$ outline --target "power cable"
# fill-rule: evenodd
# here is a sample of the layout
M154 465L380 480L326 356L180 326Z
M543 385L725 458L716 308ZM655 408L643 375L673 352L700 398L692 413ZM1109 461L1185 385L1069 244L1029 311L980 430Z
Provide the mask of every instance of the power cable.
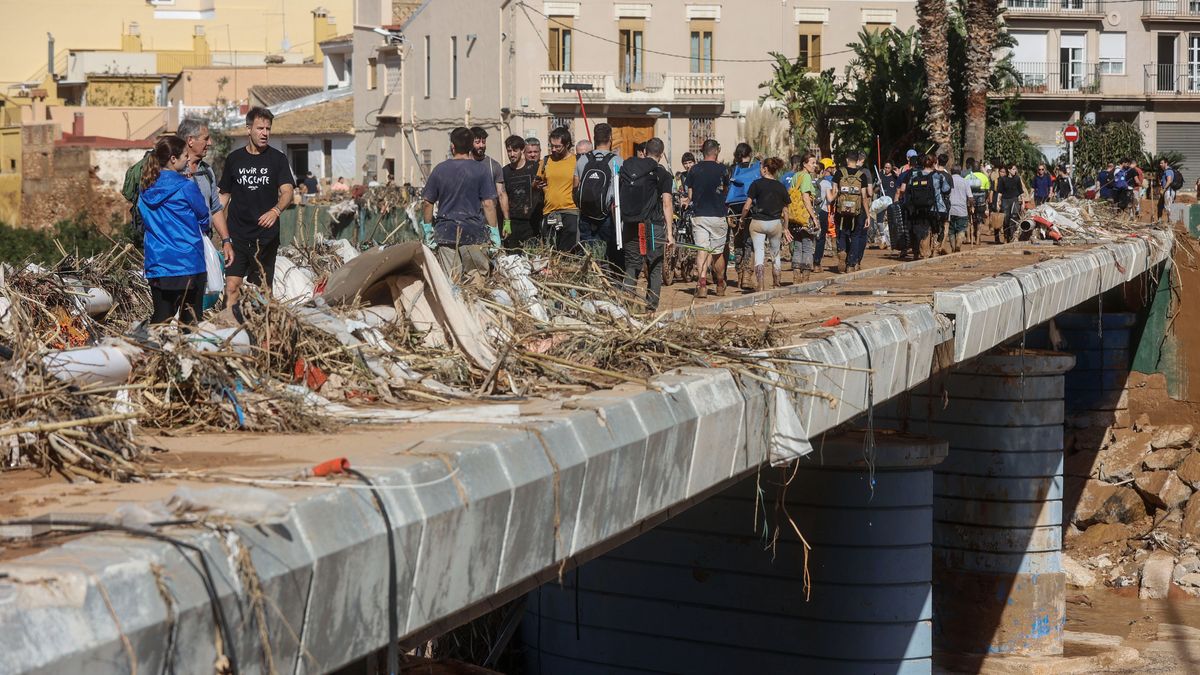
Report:
M76 534L94 532L118 532L168 543L175 547L186 561L199 575L212 608L213 617L223 642L224 654L228 661L230 675L237 675L239 671L233 634L226 619L211 569L208 564L205 552L194 544L148 529L142 529L121 525L78 520L56 520L23 520L3 521L0 525L9 526L47 527L53 532ZM150 527L162 527L176 525L197 525L197 520L173 520L150 523ZM199 560L199 570L194 561L184 553L183 549L194 552Z

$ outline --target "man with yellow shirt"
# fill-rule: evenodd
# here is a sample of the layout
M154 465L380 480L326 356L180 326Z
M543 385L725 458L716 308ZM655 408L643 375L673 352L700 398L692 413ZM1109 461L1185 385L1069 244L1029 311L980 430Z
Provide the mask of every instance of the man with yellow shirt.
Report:
M573 153L571 133L564 127L558 127L549 134L549 147L550 153L543 161L538 173L538 184L544 194L544 202L542 227L543 235L560 251L573 251L579 246L579 212L573 196L575 181L576 158Z

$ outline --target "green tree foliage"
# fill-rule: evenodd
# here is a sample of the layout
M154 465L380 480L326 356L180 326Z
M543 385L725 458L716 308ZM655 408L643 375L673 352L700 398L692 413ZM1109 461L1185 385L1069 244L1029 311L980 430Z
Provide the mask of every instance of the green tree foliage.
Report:
M53 265L67 253L82 257L90 257L111 248L114 244L113 240L94 225L78 217L74 219L60 221L50 228L39 230L15 227L0 222L0 261L11 263L30 261L46 265Z
M884 157L892 157L928 140L921 123L927 109L924 93L925 77L916 28L906 31L890 28L881 32L860 31L857 43L849 45L855 54L846 70L846 79L849 84L843 95L844 115L838 140L839 149L866 149L874 152L878 134Z
M1014 162L1024 169L1028 169L1046 161L1044 154L1039 149L1030 139L1026 132L1025 122L1021 121L1013 121L989 129L985 139L985 156L988 161L998 161L1006 165Z
M1094 174L1109 162L1117 162L1123 158L1140 159L1144 156L1143 138L1135 122L1115 121L1097 125L1084 123L1080 124L1080 140L1075 144L1074 159L1077 169L1085 174Z
M822 154L827 156L830 150L829 143L833 106L837 103L840 93L836 83L833 68L812 76L806 64L790 60L783 54L771 51L770 55L775 59L772 79L758 85L767 92L760 97L760 102L775 101L783 107L789 124L792 145L796 148L803 148L814 143L821 149Z

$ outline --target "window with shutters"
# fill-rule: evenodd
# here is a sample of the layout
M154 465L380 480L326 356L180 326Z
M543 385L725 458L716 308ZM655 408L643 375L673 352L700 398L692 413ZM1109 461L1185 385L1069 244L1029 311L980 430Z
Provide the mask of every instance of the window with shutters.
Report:
M644 20L638 19L621 19L619 23L618 38L619 60L618 69L620 85L624 90L642 89L644 85L644 51L645 47L644 34Z
M572 71L573 23L571 17L549 17L549 71Z
M692 20L690 24L690 73L713 73L715 21L709 20Z
M1126 33L1109 33L1105 32L1099 34L1099 73L1106 75L1126 75Z
M367 76L367 87L369 90L373 90L377 88L377 59L372 57L367 60L368 69Z
M821 68L821 40L822 24L813 22L801 22L799 26L799 41L798 64L812 72L819 72Z

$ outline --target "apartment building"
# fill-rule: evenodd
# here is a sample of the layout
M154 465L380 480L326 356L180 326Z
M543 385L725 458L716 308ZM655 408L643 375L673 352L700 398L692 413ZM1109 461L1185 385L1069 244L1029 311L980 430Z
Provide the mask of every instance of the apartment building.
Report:
M1068 121L1093 113L1098 121L1119 119L1137 122L1148 149L1182 152L1187 158L1184 171L1191 177L1200 172L1200 48L1200 0L1006 0L1006 22L1017 43L1012 56L1021 77L1021 114L1028 120L1031 134L1051 158L1059 153L1061 130Z
M770 50L804 60L812 70L843 69L850 59L846 45L855 41L858 31L915 25L915 0L779 0L614 2L610 0L428 0L414 3L395 0L357 0L351 74L354 88L357 144L363 176L370 178L394 172L398 180L420 183L434 164L447 156L447 131L460 124L477 124L493 131L488 146L494 157L503 159L502 141L509 133L546 139L551 127L568 126L577 138L586 138L580 96L590 124L606 121L614 127L618 151L630 155L633 145L656 135L669 142L673 162L711 136L720 140L728 157L741 136L742 118L763 92L758 85L771 78Z

